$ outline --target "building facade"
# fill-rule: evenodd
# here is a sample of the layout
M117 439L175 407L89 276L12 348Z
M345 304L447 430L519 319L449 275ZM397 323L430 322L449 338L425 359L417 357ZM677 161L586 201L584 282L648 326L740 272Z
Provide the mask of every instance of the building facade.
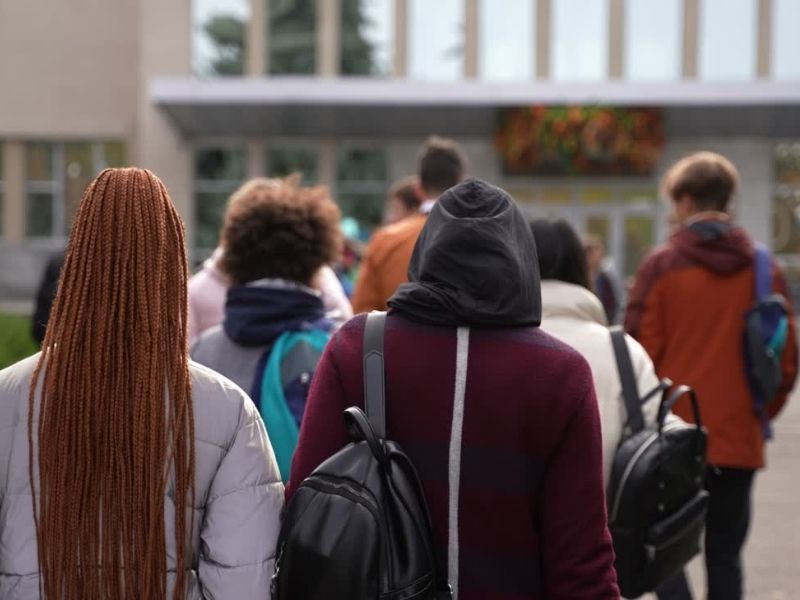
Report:
M628 276L651 246L666 236L665 207L659 200L658 182L670 162L689 152L705 148L727 154L742 171L742 186L734 207L738 218L760 239L773 247L791 271L800 275L800 77L800 0L363 0L73 0L67 4L39 0L0 0L0 298L29 298L47 256L64 245L74 207L85 185L103 166L133 164L153 169L165 182L185 219L195 262L214 248L227 196L247 177L302 172L305 181L329 185L344 211L367 228L380 220L386 190L392 181L414 171L416 148L430 132L458 138L469 154L471 173L506 187L530 215L560 215L604 239L618 271ZM658 109L663 126L664 145L651 172L632 175L518 174L505 167L496 142L499 115L508 107L647 107Z

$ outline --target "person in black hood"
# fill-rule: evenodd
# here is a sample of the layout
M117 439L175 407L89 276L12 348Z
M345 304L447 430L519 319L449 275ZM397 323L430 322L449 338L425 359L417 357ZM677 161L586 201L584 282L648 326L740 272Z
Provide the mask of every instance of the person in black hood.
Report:
M619 599L611 543L606 524L599 417L590 368L581 354L540 330L541 304L537 255L533 236L518 206L505 191L479 180L468 180L446 191L434 206L413 251L408 282L391 297L385 327L386 433L411 459L418 472L431 515L434 550L438 565L460 600L498 600L504 598L587 598L605 600ZM341 412L353 405L363 407L363 340L366 317L362 314L349 321L333 336L316 370L287 489L288 498L316 467L350 441Z
M503 326L538 326L541 319L541 296L535 243L526 220L514 201L504 190L477 179L471 179L452 188L443 194L435 205L415 246L409 268L409 283L401 285L389 302L390 309L401 312L416 321L448 325Z
M246 183L232 196L223 227L221 269L234 284L228 289L223 324L205 332L192 347L191 358L228 377L249 393L264 418L282 476L287 478L312 374L333 329L333 322L327 318L321 294L311 288L311 281L321 267L337 260L341 247L340 212L323 187L305 188L298 185L296 178L283 179L255 179Z

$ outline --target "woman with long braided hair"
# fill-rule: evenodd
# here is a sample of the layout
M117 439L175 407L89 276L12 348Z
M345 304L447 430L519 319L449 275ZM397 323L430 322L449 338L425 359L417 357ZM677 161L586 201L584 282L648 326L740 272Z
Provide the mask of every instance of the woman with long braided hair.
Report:
M183 225L161 181L149 171L131 168L104 170L85 191L71 234L58 291L41 353L0 372L0 598L61 600L237 598L268 598L283 489L264 425L250 399L230 381L189 361L187 349L187 265Z

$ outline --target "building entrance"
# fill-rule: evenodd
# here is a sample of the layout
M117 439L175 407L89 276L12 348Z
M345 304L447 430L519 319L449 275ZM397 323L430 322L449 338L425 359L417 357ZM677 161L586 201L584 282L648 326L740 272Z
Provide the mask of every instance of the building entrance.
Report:
M594 181L552 180L534 184L508 181L505 188L517 199L528 218L564 218L574 226L580 235L591 234L601 239L605 246L607 258L616 273L623 279L631 277L649 250L667 236L666 209L658 199L657 187L650 181L636 182L615 179Z

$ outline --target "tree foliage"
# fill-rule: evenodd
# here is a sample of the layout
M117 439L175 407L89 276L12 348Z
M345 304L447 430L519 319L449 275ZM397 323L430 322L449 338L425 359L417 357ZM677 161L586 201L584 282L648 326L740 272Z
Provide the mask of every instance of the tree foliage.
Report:
M316 71L316 0L270 0L269 11L270 22L267 38L268 65L271 74L298 74L313 75ZM379 68L373 60L373 46L364 35L364 28L368 21L364 8L365 0L341 0L341 51L340 68L343 75L377 75ZM214 46L215 54L210 67L215 75L243 75L245 70L245 54L246 24L238 17L225 14L216 14L203 25L203 30Z

